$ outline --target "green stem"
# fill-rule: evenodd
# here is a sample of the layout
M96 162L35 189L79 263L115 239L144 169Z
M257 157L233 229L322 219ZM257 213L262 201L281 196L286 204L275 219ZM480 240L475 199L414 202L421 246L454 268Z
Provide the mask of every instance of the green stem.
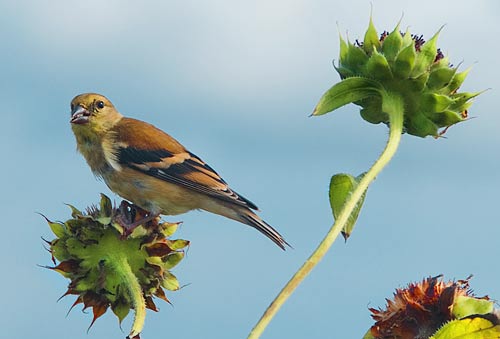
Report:
M363 177L347 201L335 222L325 237L313 253L288 282L266 310L247 338L248 339L258 339L274 316L296 288L320 261L324 256L340 233L358 203L367 189L369 185L389 162L395 153L401 140L401 135L403 130L404 112L403 101L398 97L382 92L383 111L389 115L390 129L389 139L384 150L378 159L370 169Z
M127 338L131 339L139 335L142 330L143 329L146 315L146 305L142 289L128 262L127 258L123 255L119 255L118 250L117 253L110 254L108 255L109 261L116 273L121 277L122 285L128 289L128 293L135 311L134 319L131 331Z

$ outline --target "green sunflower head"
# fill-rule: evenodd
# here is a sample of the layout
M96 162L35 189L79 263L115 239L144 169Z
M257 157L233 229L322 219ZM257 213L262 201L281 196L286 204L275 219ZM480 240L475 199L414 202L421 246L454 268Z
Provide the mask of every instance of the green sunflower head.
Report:
M47 242L54 266L48 268L58 272L70 280L68 289L63 296L76 294L77 298L72 307L81 303L85 309L93 308L93 319L91 325L110 308L121 322L133 308L136 312L141 308L157 311L154 301L155 297L168 301L164 290L174 291L180 289L178 279L169 271L183 259L185 250L190 243L185 240L172 240L168 238L174 234L179 224L162 222L158 218L136 228L130 236L124 237L123 227L114 220L138 220L142 216L133 209L125 208L113 208L110 199L103 194L99 206L91 206L84 214L71 205L72 218L64 222L54 222L47 220L56 238ZM134 298L134 293L139 293L139 298ZM136 301L141 299L144 305ZM138 332L131 336L138 336Z
M352 43L340 37L340 55L338 64L335 68L345 83L339 83L324 94L312 115L322 115L348 103L352 102L361 107L360 113L363 119L374 124L382 123L389 124L388 114L382 110L382 99L378 92L383 91L402 98L404 105L404 129L408 134L424 137L429 135L436 137L440 135L440 130L468 119L468 109L472 103L471 100L481 92L458 92L469 71L458 72L458 68L451 65L448 59L437 46L439 31L426 42L421 35L412 34L408 31L401 32L399 24L391 31L378 34L371 19L363 40Z

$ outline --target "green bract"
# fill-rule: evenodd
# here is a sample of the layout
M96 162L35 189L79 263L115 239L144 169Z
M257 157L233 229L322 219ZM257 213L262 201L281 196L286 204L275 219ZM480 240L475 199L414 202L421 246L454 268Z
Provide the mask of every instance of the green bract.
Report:
M447 127L467 119L467 110L471 104L471 100L481 92L467 93L457 91L465 79L468 71L458 72L456 67L452 67L447 59L436 46L439 32L426 42L419 36L413 35L408 31L402 33L398 24L392 32L379 35L371 20L363 42L350 43L340 37L340 58L336 69L343 80L325 93L314 110L313 115L322 115L351 102L361 107L361 116L367 121L375 124L382 123L389 124L388 112L383 109L383 101L386 94L399 97L404 101L404 129L407 133L422 137L429 136L440 136L439 129Z
M115 222L119 218L136 218L135 213L125 209L114 209L108 197L102 195L100 207L92 207L84 214L72 206L72 218L63 223L46 220L57 238L49 242L53 263L58 265L49 268L55 270L70 280L68 289L64 296L72 294L78 296L73 306L82 303L85 308L91 307L93 311L93 319L91 325L110 307L121 322L133 308L136 313L133 330L130 337L137 337L143 325L146 308L158 311L152 297L156 296L168 302L163 289L178 290L180 285L177 279L169 270L175 266L184 258L184 250L190 243L185 240L167 240L176 230L179 224L161 223L158 218L135 229L129 237L124 239L122 226Z

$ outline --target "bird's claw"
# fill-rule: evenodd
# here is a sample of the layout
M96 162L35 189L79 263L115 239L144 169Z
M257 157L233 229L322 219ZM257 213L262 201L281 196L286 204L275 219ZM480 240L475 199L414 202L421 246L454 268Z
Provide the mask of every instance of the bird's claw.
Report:
M120 204L118 209L118 213L114 217L114 221L120 225L123 230L121 235L121 239L124 240L128 238L138 226L143 225L153 220L159 216L159 214L154 214L143 209L136 205L123 200Z

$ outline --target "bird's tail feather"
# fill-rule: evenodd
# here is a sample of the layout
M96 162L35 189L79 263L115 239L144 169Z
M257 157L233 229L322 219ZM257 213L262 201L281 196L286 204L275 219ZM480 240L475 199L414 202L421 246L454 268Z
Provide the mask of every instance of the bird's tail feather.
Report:
M274 229L273 227L268 224L253 212L247 209L238 211L239 221L252 227L253 227L265 235L275 243L282 249L285 250L285 245L291 247L284 239L279 232Z

